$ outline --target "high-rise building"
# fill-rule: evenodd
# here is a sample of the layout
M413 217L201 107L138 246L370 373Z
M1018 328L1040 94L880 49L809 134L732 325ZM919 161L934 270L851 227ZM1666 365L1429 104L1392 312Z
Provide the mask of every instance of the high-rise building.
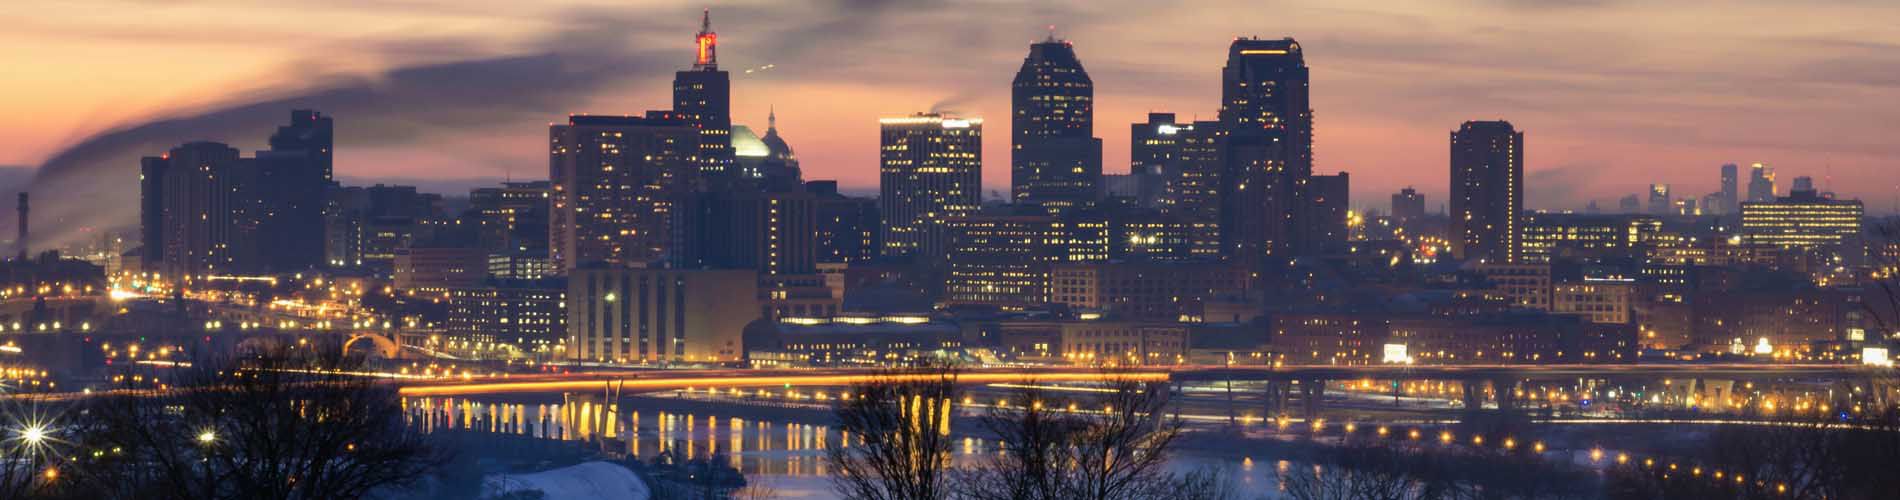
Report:
M1069 41L1055 39L1052 34L1047 40L1032 45L1012 83L1012 115L1011 184L1012 198L1016 203L1041 205L1047 212L1058 214L1091 206L1101 195L1101 141L1093 136L1093 85Z
M759 318L757 298L758 275L751 270L699 270L594 268L570 270L566 297L567 356L569 360L614 363L681 363L732 362L741 360L744 353L741 336L746 325Z
M146 262L144 267L171 276L201 276L209 274L246 274L260 271L257 242L258 218L249 180L255 172L253 160L241 158L238 150L222 143L192 142L174 148L164 156L143 158L141 164L142 199Z
M1264 264L1264 258L1313 251L1313 243L1299 241L1299 229L1308 223L1305 199L1313 160L1312 110L1309 99L1309 78L1300 45L1291 38L1268 40L1241 38L1232 42L1222 76L1222 105L1219 113L1222 130L1227 134L1222 151L1224 166L1220 179L1220 224L1223 247L1228 257L1250 265Z
M1130 128L1130 176L1135 184L1136 198L1139 205L1145 207L1159 207L1163 200L1169 176L1178 173L1180 169L1183 130L1192 126L1187 124L1176 124L1174 113L1158 113L1150 112L1146 122L1132 124Z
M1720 191L1719 199L1723 215L1731 215L1739 213L1739 204L1742 200L1740 199L1738 166L1732 162L1721 166L1720 173Z
M836 181L808 181L805 187L814 197L816 261L822 263L855 263L868 262L876 258L880 249L879 240L879 209L877 200L870 198L844 196L838 192Z
M322 181L326 183L333 180L334 135L332 118L314 110L300 109L291 111L291 124L280 126L270 138L268 143L271 151L288 153L297 152L308 156L309 165L321 172Z
M1164 213L1219 223L1222 184L1221 179L1223 166L1221 149L1225 135L1220 123L1215 121L1198 121L1191 124L1174 126L1179 138L1179 152L1173 170L1164 172L1165 186L1160 206Z
M1407 187L1392 195L1390 210L1395 223L1404 228L1413 221L1421 220L1425 214L1425 196L1411 187Z
M1860 200L1836 200L1822 198L1811 189L1797 191L1771 202L1746 202L1742 204L1741 221L1741 237L1745 243L1804 250L1820 250L1830 252L1851 264L1859 262L1865 255L1864 243L1861 237L1864 206Z
M764 137L760 137L744 124L732 126L731 144L736 160L737 178L764 191L777 192L803 191L802 171L796 157L787 143L779 134L776 124L776 112L768 113L768 128Z
M1648 200L1648 213L1652 215L1661 216L1666 216L1674 214L1675 212L1671 195L1671 187L1667 184L1651 184L1649 189Z
M1751 165L1750 177L1748 185L1748 195L1745 201L1758 202L1773 202L1777 196L1775 185L1775 173L1773 168L1758 162Z
M880 233L884 256L940 261L948 242L944 221L974 212L981 203L982 122L980 118L960 119L933 113L918 113L909 117L881 118L880 191L879 210L882 221Z
M744 191L720 191L700 195L696 220L699 233L696 245L699 265L725 269L752 269L767 276L808 274L816 271L815 197L805 192L764 193Z
M702 19L702 29L696 36L696 53L692 69L677 72L673 84L673 109L687 124L696 129L699 137L695 156L705 179L721 184L733 181L737 175L736 161L731 142L730 81L728 73L718 68L716 57L717 34L711 29L709 11L704 11Z
M1050 266L1055 263L1106 260L1109 254L1108 225L1106 219L1079 214L1065 216L1039 215L979 214L952 219L949 223L953 246L947 257L949 269L945 284L945 293L950 304L990 304L1006 309L1031 307L1048 302L1051 291Z
M534 252L545 256L547 249L551 184L546 181L507 182L498 187L487 187L472 189L469 195L470 210L478 227L477 232L478 245L493 254L516 252Z
M1311 222L1299 229L1305 234L1301 237L1318 251L1328 251L1342 247L1349 238L1350 198L1350 180L1348 172L1340 172L1335 175L1315 175L1311 177L1307 188L1309 192L1304 200L1310 205L1306 208L1312 216L1307 219Z
M1458 258L1497 263L1520 263L1521 237L1518 218L1523 206L1524 135L1506 121L1468 121L1451 134L1450 218L1452 251Z
M563 271L594 263L622 266L655 264L682 256L675 252L688 240L685 225L679 223L675 207L694 191L698 177L701 131L677 113L651 111L644 117L572 115L567 123L550 126L551 219L549 229L549 256L556 268Z

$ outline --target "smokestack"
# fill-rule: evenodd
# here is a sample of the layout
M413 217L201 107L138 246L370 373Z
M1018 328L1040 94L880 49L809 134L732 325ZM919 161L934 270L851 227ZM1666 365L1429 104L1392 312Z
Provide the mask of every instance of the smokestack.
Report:
M18 249L18 259L25 260L28 255L28 247L27 243L28 239L29 203L29 196L27 192L20 192L18 195L18 204L17 208L18 220L18 232L16 242Z

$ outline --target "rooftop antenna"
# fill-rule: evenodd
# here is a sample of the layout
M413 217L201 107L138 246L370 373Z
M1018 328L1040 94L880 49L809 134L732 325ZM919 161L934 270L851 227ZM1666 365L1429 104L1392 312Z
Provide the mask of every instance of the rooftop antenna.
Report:
M1056 26L1052 24L1047 26L1048 34L1046 42L1053 43L1057 41L1055 34L1056 32Z

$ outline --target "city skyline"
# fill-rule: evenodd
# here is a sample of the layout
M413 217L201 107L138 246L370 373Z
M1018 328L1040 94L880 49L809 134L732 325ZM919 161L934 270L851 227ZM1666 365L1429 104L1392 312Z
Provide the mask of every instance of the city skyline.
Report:
M1443 201L1441 134L1468 119L1506 119L1538 134L1526 170L1527 208L1579 209L1590 199L1605 204L1657 181L1685 187L1684 193L1714 192L1719 164L1767 162L1788 178L1805 174L1845 197L1862 197L1877 214L1890 207L1879 173L1897 154L1877 133L1893 112L1845 105L1900 95L1891 81L1893 30L1876 22L1882 7L1841 3L1772 14L1778 23L1762 26L1766 4L1675 9L1652 16L1629 4L1494 3L1342 9L1293 4L1231 17L1138 5L1145 16L1105 16L1083 6L997 7L1000 16L972 16L952 7L872 3L802 5L711 4L733 82L733 122L755 126L776 106L784 135L799 151L811 178L837 178L847 192L875 189L875 118L934 108L998 120L1007 116L1009 77L1029 43L1047 36L1049 24L1087 61L1097 86L1096 111L1106 174L1127 171L1127 140L1119 126L1142 121L1148 111L1175 112L1183 121L1215 117L1220 48L1236 36L1296 37L1306 46L1314 84L1316 173L1358 172L1354 199L1377 200L1408 185ZM486 179L536 177L539 127L569 113L632 113L666 107L669 72L691 67L691 35L701 6L552 7L380 12L373 6L345 5L307 14L334 22L319 32L291 26L308 40L260 40L258 28L205 21L206 8L261 15L260 7L184 5L154 11L140 33L165 36L126 48L131 31L57 7L34 10L10 37L54 48L20 56L31 71L4 100L18 112L0 120L0 164L37 165L102 130L136 126L152 118L210 116L142 130L160 134L105 157L151 155L177 143L204 138L253 148L284 108L306 103L341 119L336 165L340 178ZM152 78L153 68L137 62L84 74L59 54L113 49L193 70L190 77ZM986 148L985 192L1008 192L1008 143L993 140ZM1706 35L1670 23L1690 16L1759 27L1747 35ZM118 161L77 154L71 162L107 164L115 174L135 170ZM1195 36L1144 26L1202 25ZM1824 52L1827 58L1763 57ZM1844 93L1857 99L1802 99Z

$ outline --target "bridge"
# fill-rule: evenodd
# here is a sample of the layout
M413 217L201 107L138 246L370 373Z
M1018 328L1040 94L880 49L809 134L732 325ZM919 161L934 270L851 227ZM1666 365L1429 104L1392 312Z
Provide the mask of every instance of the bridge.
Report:
M1328 382L1347 380L1405 381L1410 380L1456 381L1462 385L1465 408L1478 409L1493 400L1499 412L1518 409L1516 390L1524 382L1565 379L1629 380L1644 379L1682 380L1681 391L1703 390L1722 398L1741 381L1801 379L1824 380L1850 388L1863 386L1875 404L1890 402L1898 373L1894 369L1846 365L1700 364L1605 364L1601 365L1330 366L1235 367L1184 366L1113 371L1087 368L977 368L959 372L958 383L971 385L1032 382L1095 382L1124 379L1180 384L1226 382L1263 382L1266 415L1281 415L1296 412L1315 417L1322 409ZM930 375L897 375L874 369L731 370L680 370L533 376L509 381L440 381L409 383L399 390L404 396L465 396L522 393L569 392L600 392L609 389L655 391L718 387L729 388L816 386L841 386L899 377L913 379Z

